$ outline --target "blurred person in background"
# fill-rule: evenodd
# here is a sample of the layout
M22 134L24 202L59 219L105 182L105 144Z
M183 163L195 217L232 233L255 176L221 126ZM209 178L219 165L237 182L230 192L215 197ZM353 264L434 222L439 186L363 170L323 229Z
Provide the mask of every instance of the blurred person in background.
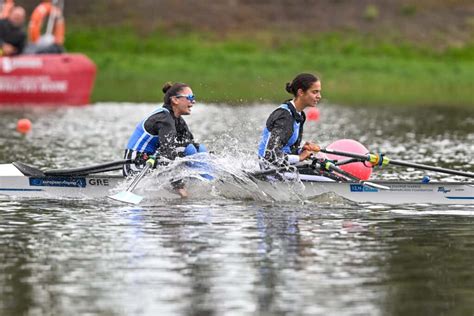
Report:
M17 55L22 53L25 46L26 40L26 34L23 29L26 14L24 9L20 6L16 6L11 9L8 17L0 20L0 56L12 56Z
M15 5L13 0L7 0L3 1L0 1L0 19L3 19L8 18L12 10Z

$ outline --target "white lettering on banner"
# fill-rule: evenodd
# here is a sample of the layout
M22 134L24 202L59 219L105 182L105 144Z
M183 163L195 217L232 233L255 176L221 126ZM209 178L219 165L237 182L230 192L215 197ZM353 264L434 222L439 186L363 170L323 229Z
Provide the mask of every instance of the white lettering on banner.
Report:
M48 76L24 77L13 76L9 77L0 77L0 92L15 93L63 93L67 92L68 88L68 84L67 80L53 80Z
M41 58L13 58L6 57L2 58L2 69L4 73L8 73L11 72L16 69L38 69L43 67L43 62Z

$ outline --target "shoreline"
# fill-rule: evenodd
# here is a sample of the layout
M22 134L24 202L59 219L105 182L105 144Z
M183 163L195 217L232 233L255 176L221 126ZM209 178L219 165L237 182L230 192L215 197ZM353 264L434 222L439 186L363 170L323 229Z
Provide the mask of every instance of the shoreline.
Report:
M189 33L171 37L156 33L142 38L130 31L105 29L97 31L80 29L73 32L68 38L68 50L81 52L89 56L98 66L98 73L92 98L93 102L111 101L122 102L155 102L162 98L161 87L166 81L182 81L190 84L201 102L222 102L233 104L279 101L288 97L284 90L284 84L300 72L310 72L320 76L323 86L323 96L328 102L347 105L386 106L412 106L473 107L474 65L471 46L438 52L434 49L418 47L404 43L382 42L356 35L347 36L336 33L321 34L317 37L301 37L277 44L272 42L273 37L263 40L257 36L253 38L236 38L216 39L208 34Z

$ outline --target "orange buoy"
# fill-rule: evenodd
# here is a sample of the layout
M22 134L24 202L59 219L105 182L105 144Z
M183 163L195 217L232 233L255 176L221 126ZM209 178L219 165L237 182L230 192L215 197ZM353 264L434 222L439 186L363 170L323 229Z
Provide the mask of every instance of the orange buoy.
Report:
M26 134L31 131L31 129L32 125L30 120L25 118L18 120L16 129L19 133Z

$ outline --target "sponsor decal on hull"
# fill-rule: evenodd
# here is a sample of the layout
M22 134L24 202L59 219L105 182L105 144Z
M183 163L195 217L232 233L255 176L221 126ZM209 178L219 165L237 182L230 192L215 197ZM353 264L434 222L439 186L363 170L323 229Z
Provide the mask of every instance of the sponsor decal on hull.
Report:
M378 192L380 191L376 188L365 186L361 184L351 184L350 187L350 191L353 192Z
M437 192L448 193L452 190L446 189L444 188L446 187L438 187L438 191Z
M91 178L88 180L88 184L92 186L109 186L110 184L109 179L105 178Z
M43 178L29 178L30 187L31 186L56 187L70 187L85 188L87 184L86 183L86 179L84 178L71 178L63 177L65 178L58 177L50 178L47 177Z

